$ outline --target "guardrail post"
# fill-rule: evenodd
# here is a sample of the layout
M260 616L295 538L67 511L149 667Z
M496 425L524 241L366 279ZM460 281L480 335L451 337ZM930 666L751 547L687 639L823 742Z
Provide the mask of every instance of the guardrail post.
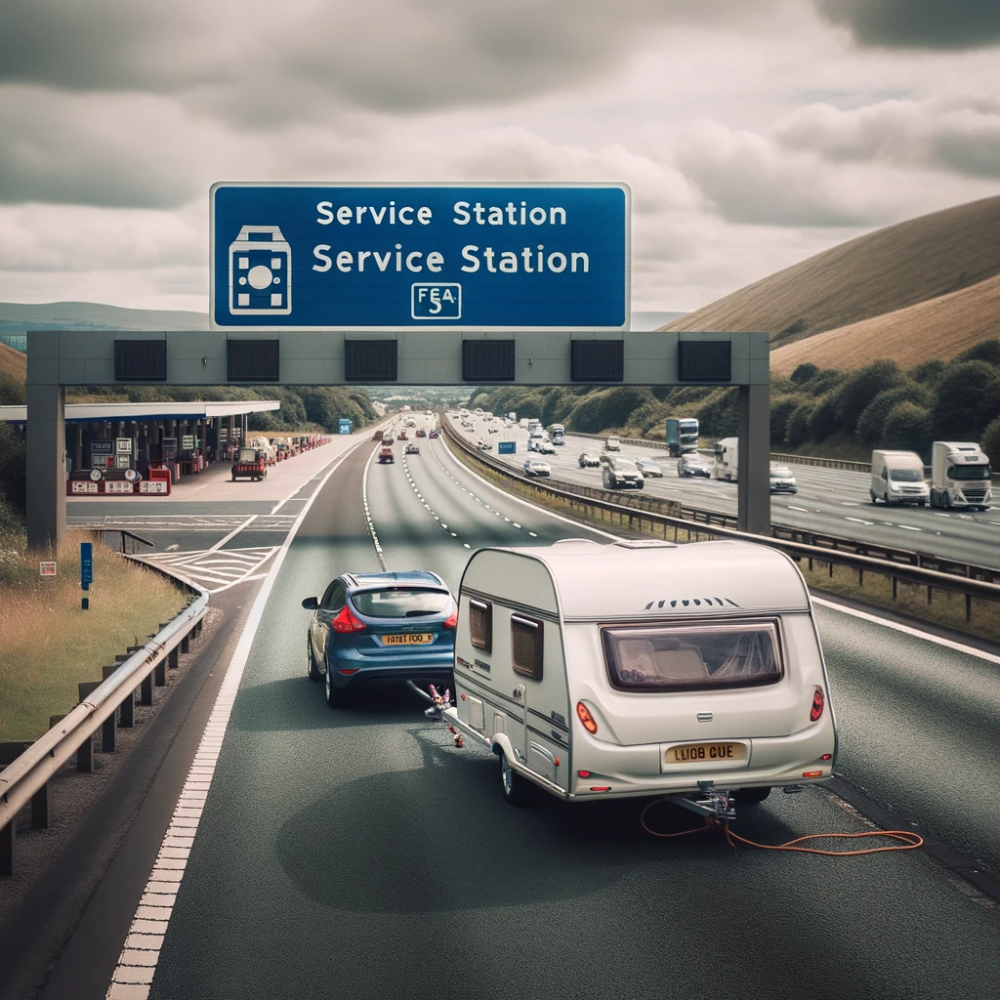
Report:
M16 819L13 819L0 830L0 877L9 877L14 875L14 852L16 840Z
M77 771L83 773L88 773L94 771L93 744L93 736L91 733L78 748L76 753L77 759Z
M144 706L151 706L153 703L153 677L151 672L142 679L140 687L140 704Z
M190 647L190 633L186 633L182 638L180 644L180 652L184 654L189 653Z
M170 650L168 654L168 664L169 668L174 669L178 668L179 662L179 654L176 646Z
M121 702L119 714L119 726L122 728L134 728L134 722L135 690L129 692L125 699Z
M166 662L162 657L154 667L154 681L156 686L166 686Z

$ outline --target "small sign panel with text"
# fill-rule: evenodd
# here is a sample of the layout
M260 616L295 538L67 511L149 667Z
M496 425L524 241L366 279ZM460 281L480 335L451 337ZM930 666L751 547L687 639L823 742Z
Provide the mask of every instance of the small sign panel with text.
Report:
M211 324L214 329L290 329L393 330L402 328L627 331L630 305L630 191L622 184L456 186L381 184L341 186L218 183L211 188Z

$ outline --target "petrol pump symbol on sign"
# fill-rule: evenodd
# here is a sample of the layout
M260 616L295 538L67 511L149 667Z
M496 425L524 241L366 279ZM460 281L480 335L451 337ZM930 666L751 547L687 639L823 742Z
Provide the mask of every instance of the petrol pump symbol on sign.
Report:
M234 315L289 315L291 311L291 249L277 226L243 226L236 239L229 247L229 273L230 313Z

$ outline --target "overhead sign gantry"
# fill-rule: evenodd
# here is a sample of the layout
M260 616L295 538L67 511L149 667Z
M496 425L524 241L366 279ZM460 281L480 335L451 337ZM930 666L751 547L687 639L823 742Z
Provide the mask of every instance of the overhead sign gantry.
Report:
M741 529L761 534L769 531L769 345L767 333L630 332L629 189L623 185L287 185L217 184L211 189L211 328L208 332L34 331L28 334L28 534L34 548L62 539L65 533L65 386L151 384L186 386L399 384L404 385L705 385L738 387L739 443L738 517Z

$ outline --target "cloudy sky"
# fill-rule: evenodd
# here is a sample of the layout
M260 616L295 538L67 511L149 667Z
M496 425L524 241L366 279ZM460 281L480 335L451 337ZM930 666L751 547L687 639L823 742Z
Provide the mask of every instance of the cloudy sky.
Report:
M3 0L0 4L0 301L31 303L74 300L143 308L208 310L208 190L215 181L594 181L627 182L632 188L633 309L688 311L839 242L897 221L1000 192L1000 3L990 0L285 0Z

